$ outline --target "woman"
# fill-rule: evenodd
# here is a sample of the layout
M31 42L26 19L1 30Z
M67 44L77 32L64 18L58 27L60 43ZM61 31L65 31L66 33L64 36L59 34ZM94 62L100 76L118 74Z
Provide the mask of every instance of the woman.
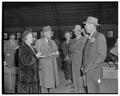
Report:
M30 45L34 42L33 41L32 33L28 31L25 31L23 34L22 38L24 43L23 44L20 48L19 53L19 65L20 71L18 81L18 93L38 93L38 65L37 58L39 58L41 54L40 52L36 54L36 53L35 49Z
M82 58L83 50L85 43L87 39L81 35L82 31L81 33L81 26L80 25L76 25L74 31L74 35L75 33L76 38L74 38L71 42L70 48L69 49L71 53L71 58L72 66L72 70L73 84L74 88L76 89L78 93L83 93L84 92L83 81L83 77L81 75L80 70L82 63L81 65L82 61Z
M64 57L64 59L63 64L64 62L63 68L65 69L63 69L65 74L65 78L67 82L67 85L71 85L72 83L72 75L71 70L72 72L71 67L70 58L70 54L69 47L71 43L71 33L68 31L66 31L64 36L65 36L66 41L64 41L62 45L62 49Z

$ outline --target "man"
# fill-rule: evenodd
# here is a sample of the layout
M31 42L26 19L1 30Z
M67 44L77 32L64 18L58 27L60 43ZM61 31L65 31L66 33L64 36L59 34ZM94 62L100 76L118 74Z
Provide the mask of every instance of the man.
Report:
M10 69L9 75L10 73L9 83L7 81L7 86L8 86L10 87L9 91L12 93L16 92L15 91L15 55L16 49L20 48L19 47L17 41L16 42L14 33L10 33L10 36L9 37L11 38L4 43L4 47L5 61L6 63L4 64L7 64L9 71ZM10 86L8 85L9 84L10 84Z
M88 93L99 93L99 83L101 82L102 70L102 64L104 61L106 57L107 48L106 41L106 40L103 34L98 32L96 29L97 26L99 26L98 21L98 19L90 16L91 17L88 17L86 22L82 22L85 24L85 28L87 32L88 33L90 34L89 38L86 44L86 46L84 50L83 61L83 71L85 78L88 90Z
M78 93L84 93L83 83L83 79L81 75L80 70L82 63L82 58L83 50L86 40L86 38L81 35L82 31L81 30L81 26L79 25L75 25L75 26L74 30L73 30L76 37L77 38L74 38L71 42L69 49L70 53L71 53L71 57L69 58L71 58L72 68L73 85L75 89L76 89Z
M58 85L59 84L58 79L58 71L56 57L57 56L59 55L58 49L55 43L51 38L52 34L51 33L52 30L50 26L45 26L44 28L43 26L43 31L42 31L44 35L45 36L41 39L40 39L37 41L36 42L35 46L38 52L41 52L41 58L39 60L39 73L40 81L41 91L42 93L46 93L53 92L53 88L54 90Z

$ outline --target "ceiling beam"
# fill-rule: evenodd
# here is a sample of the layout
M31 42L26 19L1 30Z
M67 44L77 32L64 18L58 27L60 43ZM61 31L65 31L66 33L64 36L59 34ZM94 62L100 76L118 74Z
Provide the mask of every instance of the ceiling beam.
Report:
M20 9L21 8L15 7L15 9L14 9L17 16L21 25L22 25L24 31L25 29L25 24L21 13Z
M59 33L60 31L60 26L59 15L58 10L56 4L57 3L49 3L51 7L55 20L56 18L56 23L58 24L55 24L59 26L57 26L58 28Z

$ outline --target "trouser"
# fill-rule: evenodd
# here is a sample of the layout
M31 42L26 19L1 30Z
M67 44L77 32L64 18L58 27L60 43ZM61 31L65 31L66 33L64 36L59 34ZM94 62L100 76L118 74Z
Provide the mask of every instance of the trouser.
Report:
M68 79L72 80L72 68L71 64L69 64L66 62L64 62L64 69L65 79L68 80Z
M5 72L4 73L4 86L5 92L11 93L15 93L15 89L16 79L16 71L15 67L10 67L12 68L6 68Z
M77 89L78 93L82 88L83 90L83 78L84 77L80 76L80 72L77 72L77 70L72 70L73 83L75 89Z
M101 71L99 70L100 71L93 70L91 71L89 71L87 72L85 77L87 85L88 93L99 93L99 86L101 79L102 73L102 69Z
M46 88L41 86L41 93L55 93L55 88Z

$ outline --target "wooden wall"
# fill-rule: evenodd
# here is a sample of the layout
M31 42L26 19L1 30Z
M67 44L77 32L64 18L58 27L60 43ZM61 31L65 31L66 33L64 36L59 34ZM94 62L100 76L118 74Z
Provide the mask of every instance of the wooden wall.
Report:
M11 32L23 32L25 29L30 27L31 26L33 30L34 31L39 33L42 29L43 26L50 25L52 26L53 30L55 33L56 37L61 38L65 30L70 30L75 26L73 25L80 24L84 29L84 25L82 24L83 20L84 22L88 16L93 16L97 18L98 18L100 25L101 23L100 30L100 31L106 35L107 30L108 31L114 31L114 37L117 38L118 36L118 2L83 2L69 2L65 3L61 2L54 3L56 2L52 2L48 3L3 3L3 32L7 32L6 33L13 31Z

